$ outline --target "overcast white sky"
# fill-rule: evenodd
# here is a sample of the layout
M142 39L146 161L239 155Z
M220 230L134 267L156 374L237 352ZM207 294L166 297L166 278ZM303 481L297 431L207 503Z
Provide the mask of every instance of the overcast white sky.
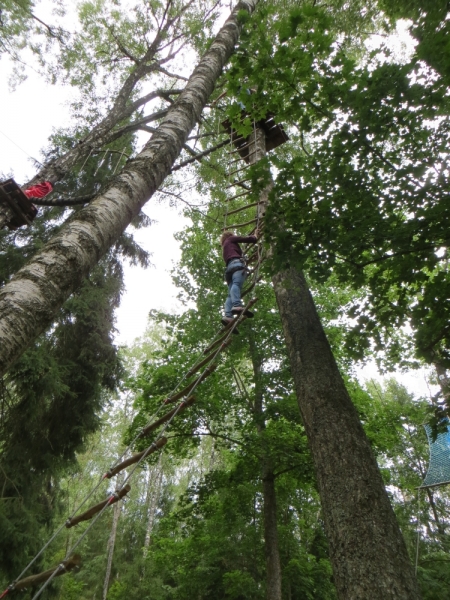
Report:
M67 125L70 118L68 103L72 91L66 86L49 86L35 73L31 71L27 80L18 87L16 91L10 92L4 84L0 93L0 173L13 176L20 185L36 172L29 156L40 159L40 149L46 145L48 137L54 129ZM126 291L117 314L117 324L118 332L116 340L119 344L129 344L137 337L143 334L147 324L147 316L150 309L163 309L167 311L175 311L180 308L176 298L177 291L170 278L169 271L180 256L178 245L172 235L183 228L188 221L166 204L157 204L151 199L144 211L157 222L149 228L136 232L137 241L152 254L153 266L146 270L136 267L125 266ZM397 373L396 377L414 393L428 396L430 392L424 372L406 374ZM375 365L369 365L358 371L361 379L379 378ZM10 67L6 61L0 61L0 77L3 82L7 80Z
M54 129L67 125L70 117L68 103L71 91L67 86L49 86L32 71L27 80L19 86L15 92L9 92L4 85L0 94L0 173L13 176L20 185L34 174L35 169L29 155L39 160L41 148L46 145L48 137ZM160 204L150 201L144 211L157 222L150 227L134 233L137 240L146 250L152 253L152 262L154 266L146 270L136 267L125 266L125 282L127 290L117 314L117 343L128 344L144 332L147 322L147 316L150 309L175 310L178 305L176 299L176 289L172 284L169 272L173 264L179 257L179 247L173 237L174 233L181 230L187 222L177 211L166 204ZM9 70L6 62L0 61L0 77L4 82Z

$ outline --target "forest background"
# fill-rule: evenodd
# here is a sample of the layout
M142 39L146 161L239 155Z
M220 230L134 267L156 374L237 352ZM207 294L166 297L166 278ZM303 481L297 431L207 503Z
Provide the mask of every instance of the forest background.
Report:
M394 380L362 388L354 378L354 366L360 358L375 359L388 370L429 364L446 369L446 312L431 314L426 294L438 306L447 299L445 215L438 201L446 187L446 73L440 58L446 47L435 33L445 29L442 13L398 6L392 14L384 14L382 5L333 7L334 29L325 10L305 2L262 7L282 50L292 40L287 63L254 48L261 42L250 27L217 91L229 89L226 99L209 109L185 158L223 139L218 123L224 113L236 118L237 100L246 101L240 82L244 77L260 96L247 110L273 111L286 126L292 141L271 160L278 173L276 196L287 229L282 236L269 212L281 264L293 247L310 273L315 299L335 354L379 462L412 559L415 555L417 519L422 523L418 573L424 598L444 598L448 595L446 518L449 499L444 491L429 493L420 508L415 490L426 472L427 448L421 425L429 416L429 399L414 398ZM173 431L172 449L147 462L125 506L118 504L81 548L84 569L53 584L45 594L59 598L194 597L261 598L267 591L263 516L263 478L258 470L259 445L268 446L275 477L283 598L336 598L313 473L295 400L273 296L267 281L262 281L258 323L242 333L232 354L201 392L202 405ZM178 237L183 254L174 275L186 310L179 316L154 311L147 334L135 345L118 353L113 343L114 316L123 290L123 259L148 264L148 256L127 233L67 303L46 335L39 338L3 380L2 445L3 494L2 519L4 585L8 583L116 456L190 362L194 351L211 337L223 298L217 242L223 208L224 156L218 152L166 185L167 196L202 205L185 209L191 223ZM109 95L118 89L139 46L136 30L143 18L163 18L164 5L146 2L127 14L122 3L80 3L80 29L69 33L52 23L50 29L29 16L40 4L4 3L4 50L27 57L30 42L43 77L61 79L78 91L71 125L55 132L43 156L49 160L73 146L107 109ZM361 164L370 174L362 187L366 205L385 188L391 196L390 228L412 227L411 211L427 222L404 240L395 240L399 256L414 256L414 264L399 261L391 271L371 265L383 264L383 240L373 238L371 248L359 246L352 257L339 252L349 243L349 225L330 232L324 220L298 222L307 199L295 182L320 202L312 211L329 210L327 186L334 187L334 209L343 217ZM99 189L140 145L132 127L106 152L84 157L57 187L59 196L79 196ZM158 84L170 91L185 78L185 64L205 48L225 7L188 5L193 8L177 33L186 43L174 61L174 74L160 64ZM2 232L2 283L57 230L73 209L45 208L33 231ZM367 36L386 37L398 16L412 19L411 31L420 41L414 54L392 57L386 47L364 46ZM352 114L367 126L364 155L351 154L342 162L338 149L356 134L348 124ZM270 97L264 83L269 76L281 81L292 67L305 90L274 89ZM43 559L43 567L60 561L73 541L71 529ZM363 256L367 263L365 279L358 264L344 276L341 264ZM258 368L266 391L259 410L256 401ZM321 101L319 112L310 99L299 112L299 98L313 94ZM151 120L142 113L140 127L149 134ZM261 61L260 69L248 70L249 56ZM367 78L377 85L372 99L366 90ZM311 61L302 61L295 51L306 49ZM344 202L335 183L347 183ZM338 252L322 246L324 238L338 246ZM385 173L372 163L374 154L387 169ZM360 85L362 104L350 93ZM414 206L404 207L404 196L413 198ZM393 183L387 174L401 170ZM356 236L368 235L363 223ZM371 114L362 114L371 98ZM156 115L165 106L150 106ZM404 284L405 274L417 274ZM137 227L149 225L143 217ZM157 99L167 102L167 92Z

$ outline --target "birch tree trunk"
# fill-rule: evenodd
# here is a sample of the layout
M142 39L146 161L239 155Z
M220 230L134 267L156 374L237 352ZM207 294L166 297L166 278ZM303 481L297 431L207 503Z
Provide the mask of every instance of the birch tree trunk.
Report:
M0 377L35 338L51 324L54 315L91 269L108 250L155 192L168 174L187 137L200 115L226 62L231 54L238 39L240 30L237 14L239 10L253 11L258 0L242 0L233 11L218 34L216 38L195 69L183 91L143 150L110 185L108 189L61 229L59 233L0 291Z
M294 268L275 274L273 281L289 354L296 392L314 463L323 512L335 582L339 598L345 600L418 600L420 596L412 566L373 453L342 379L322 327L312 298L303 275Z

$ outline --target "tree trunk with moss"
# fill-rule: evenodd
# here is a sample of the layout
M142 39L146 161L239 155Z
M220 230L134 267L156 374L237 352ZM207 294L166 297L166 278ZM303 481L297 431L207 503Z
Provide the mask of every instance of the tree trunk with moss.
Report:
M275 481L275 476L271 458L268 451L265 447L264 434L265 428L263 390L261 379L262 369L262 358L259 354L255 343L253 334L250 330L249 337L250 356L252 361L254 380L254 417L261 444L260 464L263 498L263 507L264 543L266 559L266 600L282 600L282 584L281 567L278 538L277 507Z
M343 600L418 600L420 596L414 572L376 461L356 410L348 394L329 345L303 274L293 268L274 275L273 282L287 344L298 401L313 458L338 597Z

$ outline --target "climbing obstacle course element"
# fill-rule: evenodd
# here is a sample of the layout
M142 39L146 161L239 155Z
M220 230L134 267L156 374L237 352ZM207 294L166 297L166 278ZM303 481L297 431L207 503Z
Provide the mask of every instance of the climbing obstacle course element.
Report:
M13 179L9 179L0 183L0 204L6 205L14 215L6 224L8 228L13 230L25 225L30 225L37 213L37 209L14 180Z
M419 489L442 486L450 483L450 423L447 419L446 423L447 427L447 431L438 433L434 440L431 426L427 424L424 427L427 435L430 451L430 459L427 472L423 482Z
M185 396L201 383L204 379L213 373L217 368L217 364L210 364L205 370L196 380L175 394L165 399L164 404L168 404L174 402L179 399Z
M138 453L134 454L125 460L115 467L109 470L104 476L109 479L116 475L124 469L134 464L139 463L150 455L163 447L167 442L167 438L161 436L159 439L146 449Z
M233 330L245 319L245 315L239 315L231 324L220 330L216 336L221 338L221 345L211 354L211 348L207 349L207 359L203 358L203 351L188 372L182 377L173 391L167 399L171 402L183 398L180 404L155 421L155 417L165 405L164 401L150 420L149 424L142 428L127 448L101 480L76 508L64 524L60 526L40 551L21 573L18 579L14 582L0 595L0 599L17 589L22 589L34 585L43 584L31 600L36 600L55 577L63 574L79 566L81 561L78 555L71 556L56 567L42 573L22 579L21 578L32 566L64 528L70 528L84 521L91 520L89 525L72 546L72 551L76 549L95 523L107 509L127 495L131 488L127 482L133 475L139 465L150 455L165 446L168 440L163 434L176 416L195 402L195 396L189 395L189 391L193 391L210 375L214 372L218 365L215 361L230 344ZM135 465L119 488L104 501L96 504L81 514L77 514L87 501L98 489L103 481L111 478L130 465ZM150 446L146 449L127 458L122 460L136 441L154 431L161 425L165 425ZM186 377L192 376L206 364L206 369L190 384L178 392L176 391ZM256 302L255 298L248 303L247 309ZM213 343L216 348L218 343Z
M65 523L66 528L70 528L74 526L83 521L89 520L107 506L116 503L129 493L131 489L131 485L125 485L121 490L114 493L108 499L101 502L93 506L89 509L76 517L67 520L66 525Z
M158 420L143 428L139 436L139 437L143 437L147 435L169 420L172 417L176 414L179 414L187 408L191 406L195 401L195 396L191 396L181 402L179 406L175 408L168 412L159 419Z
M33 575L20 580L14 584L14 591L18 591L32 587L45 582L51 577L55 577L74 570L81 568L81 556L77 554L74 554L66 560L61 563L57 566L47 570L37 575Z
M78 567L82 561L78 555L73 554L59 565L40 574L21 579L65 527L70 528L84 521L92 520L72 546L71 553L77 548L96 522L109 507L122 499L129 493L131 486L127 483L145 459L165 446L168 440L163 435L175 417L194 403L195 399L193 393L199 385L217 369L219 356L228 348L232 341L231 335L237 332L237 326L246 320L245 312L258 301L255 297L244 306L244 311L219 331L206 349L202 352L193 365L178 382L177 386L162 402L146 426L140 430L125 450L99 482L88 494L68 518L56 531L49 540L19 576L0 596L2 598L12 591L34 585L43 584L31 600L36 600L51 582L53 578ZM246 140L237 136L230 128L231 142L237 145L240 158L248 163L245 167L236 169L233 174L241 172L255 162L256 152L256 128L264 131L267 152L288 140L283 128L275 123L273 116L269 116L254 126L254 141L251 135ZM24 224L30 224L27 206L32 204L15 183L9 179L11 186L6 192L3 188L0 192L0 204L3 200L12 210L17 218L21 218ZM78 515L80 510L99 488L103 481L111 478L133 464L133 466L117 490L105 500L96 504ZM261 207L264 201L260 200L229 213L236 214L253 207L257 208L256 218L233 227L244 227L255 224L259 226L263 213ZM155 431L159 426L163 426L151 444L144 450L129 456L129 452L137 441ZM251 285L243 292L242 296L248 294L260 279L258 271L264 256L256 249L251 262L257 262L254 270ZM246 191L227 199L227 203L251 193L251 188L244 183L250 179L232 183L228 188L238 185ZM156 420L156 417L164 405L182 400L177 406ZM24 203L14 210L11 205L11 193L15 194ZM184 381L199 372L204 369L195 379L178 391ZM253 143L255 151L250 150ZM228 140L218 147L230 142Z
M268 113L265 119L256 122L255 125L263 130L265 134L265 147L267 153L289 140L289 138L284 129L283 125L275 123L274 114ZM232 127L228 119L222 122L222 126L229 135L232 142L236 149L233 153L237 152L246 163L250 164L251 160L249 151L252 144L251 136L244 138L238 134ZM242 119L248 116L244 113Z

